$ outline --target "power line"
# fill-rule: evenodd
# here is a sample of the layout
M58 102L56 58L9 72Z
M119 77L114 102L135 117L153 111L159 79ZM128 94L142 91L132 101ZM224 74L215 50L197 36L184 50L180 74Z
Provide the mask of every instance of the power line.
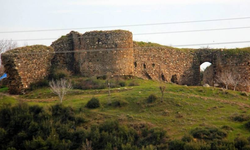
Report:
M152 34L150 35L155 34L169 34L180 33L195 32L201 32L214 31L229 30L244 29L249 29L250 27L250 26L246 26L248 27L240 27L224 28L215 28L209 29L193 30L183 30L177 31L161 32L145 33L133 34L136 35L147 35Z
M24 53L5 53L5 55L11 55L32 54L47 54L51 53L56 54L60 54L75 53L90 52L94 52L111 51L123 50L132 49L130 48L112 48L108 49L91 49L83 50L85 49L75 50L58 51L54 52L40 52ZM235 41L231 42L225 42L209 43L203 43L189 44L177 45L165 46L167 45L157 46L141 47L131 47L137 49L137 48L146 49L157 48L174 47L172 48L176 47L193 46L197 46L210 45L214 45L229 44L246 43L250 43L250 41Z
M7 31L0 31L0 34L7 33L17 33L34 32L43 32L56 31L73 30L93 29L111 28L131 27L142 26L151 26L162 25L179 24L195 23L210 22L224 21L237 20L241 20L250 19L250 17L239 17L237 18L226 18L216 19L200 20L184 21L168 22L162 23L158 23L140 24L125 25L109 26L102 26L92 27L74 28L70 28L52 29L30 30L25 30Z
M159 32L143 33L138 33L132 35L145 35L160 34L169 34L184 33L200 32L216 31L229 30L247 29L249 29L250 27L250 26L246 26L244 27L239 27L223 28L213 28L209 29L193 30L183 30L173 31L163 32ZM54 40L58 38L43 38L41 39L24 39L12 40L15 41L32 41L47 40Z
M250 43L250 41L236 41L232 42L222 42L210 43L206 43L192 44L178 45L172 45L170 46L177 47L192 46L196 46L211 45L217 45L226 44L230 44L245 43Z

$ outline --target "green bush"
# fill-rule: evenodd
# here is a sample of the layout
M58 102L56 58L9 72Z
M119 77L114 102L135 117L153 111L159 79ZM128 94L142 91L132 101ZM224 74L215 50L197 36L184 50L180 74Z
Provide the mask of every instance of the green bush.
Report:
M157 96L153 94L151 94L147 99L147 103L152 103L156 101L157 100Z
M245 126L249 131L250 129L250 121L248 121L245 125Z
M100 103L98 98L93 97L91 100L90 99L86 105L86 107L92 109L100 107Z
M125 87L126 86L126 82L125 81L121 81L120 83L119 81L119 85L122 87Z
M52 69L51 74L50 72L49 78L50 80L54 79L52 80L58 80L62 78L70 79L69 78L71 77L72 73L66 69Z
M198 127L194 129L191 132L192 136L195 138L202 140L209 140L224 139L226 136L227 138L227 133L222 130L212 127L206 127L202 128Z
M39 81L35 83L33 83L30 85L29 90L33 90L44 87L49 87L49 81L46 79Z
M184 142L192 142L193 141L193 137L190 135L184 135L181 140Z
M234 139L235 144L235 148L240 149L238 150L244 149L242 148L249 144L249 140L248 142L247 138L243 137L238 137Z
M91 78L85 79L81 79L75 80L72 82L74 90L75 89L80 89L84 90L91 89L103 89L107 87L107 83L106 85L105 81L95 78L97 77L93 77Z
M250 116L245 114L235 114L230 117L231 119L231 120L239 122L247 121L250 120Z
M118 99L114 100L113 100L111 104L111 106L118 107L123 107L129 104L126 100L119 100L121 99L117 100Z
M173 140L169 142L168 146L169 150L184 150L185 142L184 142L180 140Z
M139 83L134 80L130 82L129 85L130 86L139 86Z
M250 145L246 145L241 149L244 150L250 150Z
M212 146L210 146L211 148L209 149L216 150L235 150L234 142L225 140L218 140L217 139L213 140L210 144Z

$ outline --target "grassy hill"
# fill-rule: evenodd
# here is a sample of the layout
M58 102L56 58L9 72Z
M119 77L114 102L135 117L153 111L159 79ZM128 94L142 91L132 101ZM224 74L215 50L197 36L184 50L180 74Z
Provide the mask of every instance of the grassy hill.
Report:
M170 140L178 139L179 140L184 136L190 134L191 131L198 127L203 128L209 127L224 130L227 132L227 140L232 141L239 136L246 138L250 137L249 129L247 129L245 125L250 119L250 101L248 93L226 90L212 87L184 86L167 83L160 83L156 81L137 79L122 80L122 87L117 87L111 88L111 95L108 97L108 89L89 89L85 90L75 89L71 90L66 96L63 101L63 105L72 107L75 111L77 116L84 116L87 120L85 127L95 124L100 124L111 119L134 128L145 124L151 127L158 127L166 131ZM26 102L29 106L37 105L45 107L49 107L59 102L58 97L50 91L49 87L43 87L31 91L23 95L17 95L11 96L3 92L0 95L0 109L6 103L15 104L21 102ZM88 101L93 97L98 98L101 104L101 107L94 109L89 109L85 107ZM161 101L161 93L158 87L163 85L167 88L164 93L163 101ZM148 98L152 94L156 96L157 100L149 103ZM101 79L94 79L98 82L106 83ZM135 82L137 86L128 86Z

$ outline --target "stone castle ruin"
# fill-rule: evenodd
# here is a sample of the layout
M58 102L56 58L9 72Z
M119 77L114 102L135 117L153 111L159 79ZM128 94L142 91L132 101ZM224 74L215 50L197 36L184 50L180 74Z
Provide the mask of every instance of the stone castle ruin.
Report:
M40 45L23 47L12 50L2 54L2 61L8 75L10 93L19 94L29 87L31 83L34 83L47 77L51 68L67 69L73 73L83 76L100 76L105 75L109 72L114 75L127 75L139 77L145 79L159 80L184 85L200 85L201 81L200 72L200 65L204 62L208 62L212 63L210 69L210 85L214 83L216 77L225 72L233 72L239 74L241 79L249 80L250 66L250 48L234 49L229 49L225 50L219 49L181 49L149 43L138 42L134 42L132 36L132 32L121 30L115 30L113 31L93 31L82 34L73 31L53 42L51 47L42 46ZM249 85L239 85L236 90L241 90L248 91Z

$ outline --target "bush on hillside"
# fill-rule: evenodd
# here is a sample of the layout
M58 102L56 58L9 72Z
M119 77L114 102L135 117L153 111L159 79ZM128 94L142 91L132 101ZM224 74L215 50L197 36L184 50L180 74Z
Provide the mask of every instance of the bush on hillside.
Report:
M241 122L250 120L250 116L246 114L235 114L230 117L230 119L234 121Z
M86 105L86 107L92 109L100 107L100 103L98 98L93 97L91 100L90 99Z
M245 125L245 126L250 132L250 121L248 121Z
M147 103L152 103L156 101L157 100L157 96L153 94L149 95L149 97L147 99Z
M227 137L227 133L222 130L221 130L217 128L212 127L208 127L200 128L202 127L198 127L196 128L192 130L191 129L191 134L194 138L202 140L212 140L210 141L218 139L218 140L225 139L223 138Z
M234 144L236 148L240 150L244 148L242 147L244 147L249 144L249 140L248 142L247 138L243 137L238 137L234 139L234 143L236 144Z
M114 99L111 103L111 106L117 107L121 107L125 106L129 104L126 100L115 99L115 101Z

